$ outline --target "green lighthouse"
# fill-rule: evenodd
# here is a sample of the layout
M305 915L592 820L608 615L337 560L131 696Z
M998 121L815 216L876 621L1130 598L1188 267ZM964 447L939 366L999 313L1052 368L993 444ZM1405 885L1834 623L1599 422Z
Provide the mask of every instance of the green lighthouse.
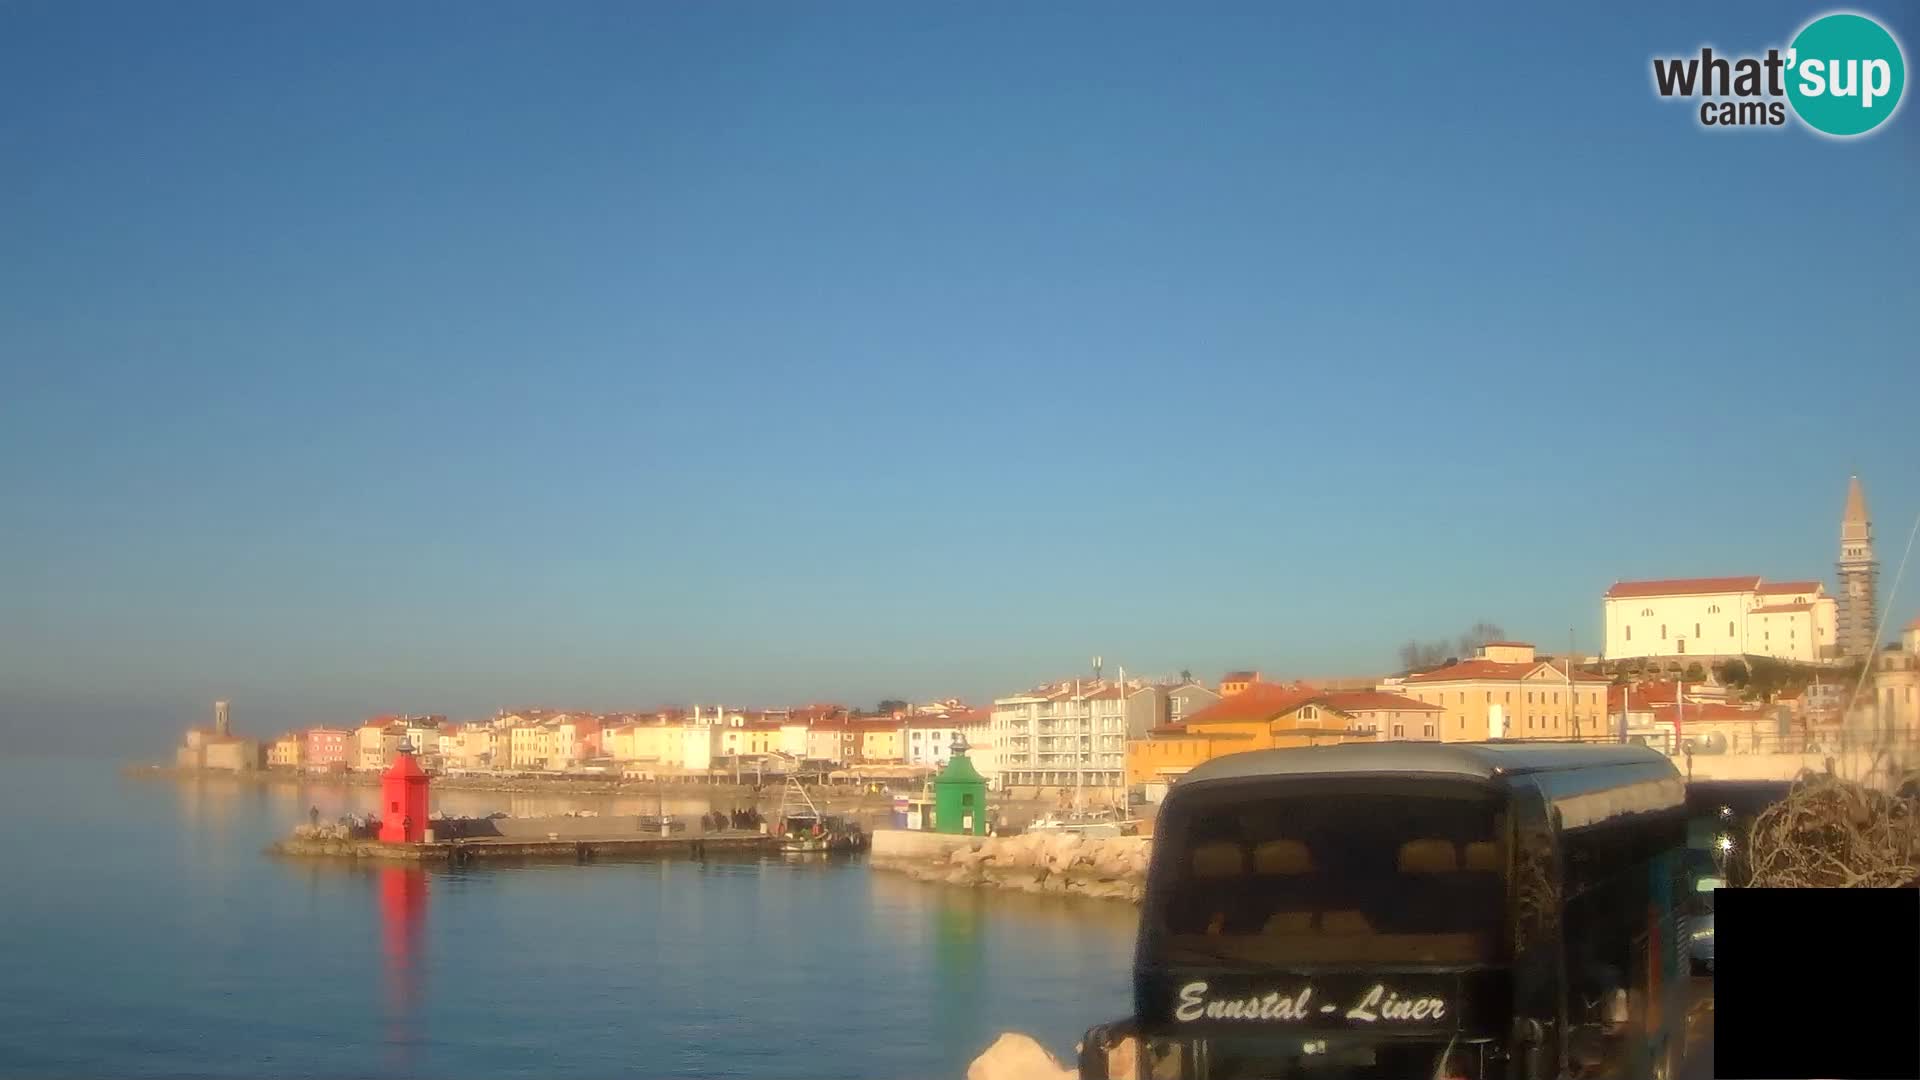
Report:
M964 736L956 733L949 762L933 781L935 805L934 831L939 833L985 835L987 826L986 803L986 781L977 771L966 755L968 747Z

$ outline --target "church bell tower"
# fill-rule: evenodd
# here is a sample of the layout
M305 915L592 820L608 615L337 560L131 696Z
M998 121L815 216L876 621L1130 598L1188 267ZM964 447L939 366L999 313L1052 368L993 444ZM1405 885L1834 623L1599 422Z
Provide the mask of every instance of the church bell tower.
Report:
M1857 476L1851 476L1849 484L1841 530L1840 557L1836 568L1839 587L1837 644L1842 655L1849 658L1870 658L1875 651L1877 627L1877 587L1878 565L1873 552L1871 524L1861 483Z

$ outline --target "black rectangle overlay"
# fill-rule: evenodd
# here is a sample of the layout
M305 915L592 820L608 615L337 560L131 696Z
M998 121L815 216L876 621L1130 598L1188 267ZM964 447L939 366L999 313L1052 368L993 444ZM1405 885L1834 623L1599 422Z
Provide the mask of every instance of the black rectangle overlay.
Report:
M1714 1076L1726 1080L1913 1080L1920 1075L1920 889L1721 889L1715 895Z

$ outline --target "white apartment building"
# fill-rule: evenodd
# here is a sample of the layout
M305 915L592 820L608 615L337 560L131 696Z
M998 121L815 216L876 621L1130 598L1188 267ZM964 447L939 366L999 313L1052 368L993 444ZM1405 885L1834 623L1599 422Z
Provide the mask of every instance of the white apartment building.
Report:
M1086 683L1067 682L994 701L990 735L1002 789L1017 795L1047 795L1066 790L1116 789L1124 786L1127 731L1126 702L1122 685L1098 680Z
M1756 576L1618 582L1605 593L1606 660L1697 657L1709 660L1719 657L1764 656L1800 663L1827 660L1837 657L1838 604L1818 581L1766 582Z

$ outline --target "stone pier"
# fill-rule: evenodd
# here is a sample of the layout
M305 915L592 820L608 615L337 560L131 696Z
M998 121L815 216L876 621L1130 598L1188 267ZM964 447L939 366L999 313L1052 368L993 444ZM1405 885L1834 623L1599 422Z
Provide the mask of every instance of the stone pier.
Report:
M1138 903L1143 890L1151 840L1145 837L1084 837L1075 833L1034 833L1011 837L975 837L884 829L872 835L871 864L877 870L901 872L917 880L980 888L1000 888L1035 894L1081 896Z

